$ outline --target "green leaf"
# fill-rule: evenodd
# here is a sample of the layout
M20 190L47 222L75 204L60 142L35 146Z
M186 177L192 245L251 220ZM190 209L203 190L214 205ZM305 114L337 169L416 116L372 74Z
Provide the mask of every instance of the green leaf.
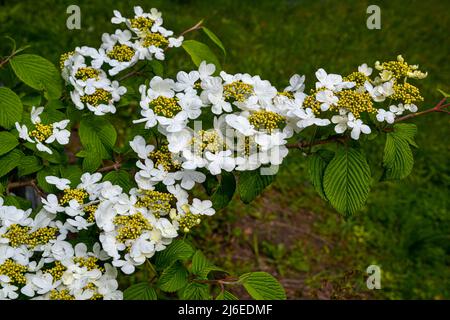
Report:
M405 140L411 145L417 148L418 148L418 146L415 141L414 139L417 133L417 127L415 124L407 123L403 123L399 124L395 124L394 127L394 131L395 135Z
M164 73L164 67L162 63L160 61L156 60L151 60L149 63L150 67L151 66L153 73L157 76L163 77Z
M60 172L60 177L63 178L67 179L71 181L71 187L74 188L80 183L80 179L83 173L81 169L77 166L75 165L72 165L68 166L60 166L59 170Z
M23 210L26 210L30 208L31 204L31 202L21 197L14 196L10 195L4 197L4 205L9 206L14 206Z
M0 155L5 155L3 154L7 153L16 147L19 143L16 137L12 134L8 132L0 132Z
M236 182L233 174L225 171L223 171L221 175L221 180L216 190L212 195L211 199L213 206L215 210L219 210L227 206L232 199L236 188Z
M10 152L0 157L0 177L4 176L18 166L22 157L24 156L23 152L17 149L15 149Z
M371 175L369 166L365 157L360 151L352 148L340 147L331 161L326 168L325 171L323 184L326 197L337 211L342 213L349 214L353 213L362 207L366 200L370 189Z
M450 94L443 91L444 90L438 89L437 89L443 96L447 98L450 97Z
M44 167L43 166L39 158L35 156L25 156L23 157L22 157L18 166L18 175L21 176L29 175L30 174L38 171L42 169Z
M36 106L36 107L41 105L42 96L40 94L34 93L33 94L29 94L25 96L21 97L21 102L22 100L23 105L30 106Z
M179 260L184 261L190 259L194 253L194 249L188 244L182 240L174 240L165 250L157 252L155 255L155 265L158 269L162 269L172 264L174 261Z
M259 300L286 300L286 295L284 290L280 283L272 276L265 272L254 272L250 273L246 273L238 278L252 298Z
M181 299L186 300L210 300L211 298L210 294L209 293L209 286L206 284L199 283L195 282L192 282L187 285L184 289L181 296Z
M23 54L14 57L10 62L13 69L17 77L26 84L34 89L45 92L44 94L47 99L56 99L61 96L62 88L62 83L59 71L51 62L40 56L31 54Z
M123 188L124 191L127 192L133 187L133 182L131 181L129 173L123 170L118 170L120 171L114 171L110 172L103 177L103 181L110 181L113 185L117 185Z
M224 55L226 55L226 50L221 40L209 29L203 26L202 29L209 38L223 51Z
M82 165L83 171L92 172L90 173L94 172L101 166L102 162L102 157L97 152L93 151L88 151L84 157Z
M219 293L215 299L216 300L238 300L238 298L228 291L224 290L223 292Z
M175 261L174 263L165 269L163 271L158 281L159 288L163 291L168 292L175 292L185 287L188 283L188 272L184 266L178 261Z
M389 132L386 138L386 142L384 152L383 164L385 168L385 171L383 177L385 179L402 179L408 176L411 172L414 164L414 160L413 156L412 151L407 140L404 139L398 135L394 132Z
M331 151L324 149L319 150L308 158L308 170L311 181L315 189L318 193L324 200L328 200L323 189L323 178L325 171L326 167L335 154Z
M216 56L206 44L193 40L187 40L183 42L182 46L184 49L190 56L192 60L197 67L201 64L202 61L206 61L208 63L213 63L216 67L216 72L221 70L220 62Z
M54 166L50 167L47 167L38 172L36 177L37 183L37 184L44 192L49 193L54 193L58 192L58 189L53 185L46 182L45 177L50 176L59 176L59 172L58 167Z
M243 202L247 204L254 200L267 186L273 182L275 175L261 175L259 170L252 171L243 171L239 176L238 185L238 189L240 197Z
M0 126L6 129L10 129L14 126L16 122L20 122L22 118L23 107L22 103L20 99L13 91L8 88L4 87L0 87Z
M157 300L157 294L154 288L153 288L146 282L141 282L143 283L138 283L131 286L124 290L124 300Z
M92 151L99 155L100 155L101 159L106 159L110 158L109 152L113 147L115 143L117 138L117 134L115 129L113 125L104 117L93 116L89 116L82 119L80 123L79 130L79 134L82 145L86 149L90 152Z

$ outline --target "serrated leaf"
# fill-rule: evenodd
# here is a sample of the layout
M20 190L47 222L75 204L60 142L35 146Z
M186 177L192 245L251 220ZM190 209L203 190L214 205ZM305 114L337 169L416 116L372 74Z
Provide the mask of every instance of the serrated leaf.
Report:
M188 244L182 240L174 240L165 250L157 252L155 256L155 265L158 269L162 269L172 264L174 261L179 260L184 261L190 259L194 253L194 249Z
M47 99L56 99L61 96L62 88L62 83L60 73L56 67L51 62L44 58L37 55L29 54L24 54L13 57L10 62L13 70L18 78L30 87L40 91L44 91Z
M365 157L360 151L352 148L340 147L333 158L325 169L324 180L323 184L326 197L337 211L346 214L352 214L361 208L365 202L369 192L371 180L371 175L369 166Z
M331 151L324 149L319 150L308 158L308 172L312 183L315 189L318 193L324 200L328 200L323 189L323 178L325 171L326 167L335 154Z
M239 277L239 279L251 297L257 300L286 300L286 295L284 290L280 283L272 276L265 272L253 272L251 273L247 273Z
M153 288L146 282L141 282L143 283L138 283L131 286L124 290L124 300L157 300L157 294L154 288Z
M216 300L238 300L238 298L234 295L228 291L224 290L223 292L219 293L215 299Z
M212 193L211 199L213 206L215 210L219 210L227 206L232 199L235 192L236 186L236 182L233 174L225 171L223 171L221 175L221 179L219 184L217 188L213 194Z
M25 155L20 151L21 150L15 149L0 157L0 177L4 176L18 166L20 162L20 159Z
M82 165L83 171L90 172L94 172L101 166L102 162L102 157L94 151L88 151L84 157Z
M226 55L226 50L221 40L209 29L203 26L202 29L209 38L223 51L224 55Z
M192 282L187 285L184 289L181 296L181 299L186 300L210 300L211 298L210 294L209 293L209 286L206 284L194 282Z
M418 146L415 141L414 139L417 133L417 127L415 124L407 123L402 123L398 124L394 124L394 134L399 137L405 140L411 145L417 148L418 148Z
M120 171L112 171L107 174L103 177L103 181L110 181L113 185L117 185L121 187L125 191L123 192L127 192L133 187L133 183L130 177L129 173L123 170L118 170Z
M168 292L175 292L183 288L188 284L188 272L184 266L178 261L176 261L171 265L164 269L158 281L159 288L163 291Z
M19 143L17 138L12 134L8 132L0 132L0 156L5 154L7 153L16 147Z
M20 99L13 91L8 88L4 87L0 87L0 126L6 129L10 129L14 126L16 122L20 122L22 118L23 109L23 105Z
M220 62L216 56L206 44L199 42L195 40L187 40L183 42L182 46L187 53L189 54L192 60L197 67L201 64L202 61L206 61L208 63L213 63L216 67L216 72L221 70Z
M34 156L25 156L20 159L20 162L18 166L18 175L21 176L29 175L30 174L38 171L42 169L43 167L42 163L41 162L38 157Z
M115 128L108 120L103 117L93 116L89 116L83 118L80 123L79 130L79 134L81 142L84 148L94 152L99 155L100 155L101 159L106 159L110 158L109 152L113 147L115 143L117 138L117 134Z
M261 175L259 170L255 170L251 171L243 171L239 176L238 185L238 189L240 197L243 202L247 204L254 200L267 186L273 182L275 175Z
M386 138L386 142L384 152L383 163L385 170L383 178L386 179L403 179L411 173L414 163L412 151L407 140L403 139L394 132L389 132Z

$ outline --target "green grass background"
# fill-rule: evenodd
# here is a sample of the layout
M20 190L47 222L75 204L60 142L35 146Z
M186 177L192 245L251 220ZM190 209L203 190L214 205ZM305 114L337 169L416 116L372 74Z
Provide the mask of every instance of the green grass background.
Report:
M450 215L448 211L449 178L448 159L449 119L443 114L431 114L413 120L419 126L418 143L420 148L415 151L415 164L413 174L403 181L378 183L373 186L366 208L353 217L343 218L319 198L308 182L305 161L300 152L294 150L283 165L274 184L253 204L245 206L236 199L232 206L218 214L193 235L208 257L236 273L261 269L269 271L282 281L288 291L289 298L420 298L435 299L450 298ZM224 68L228 73L243 72L259 75L282 88L293 73L305 74L310 87L314 84L314 71L321 66L329 72L347 74L360 64L393 59L400 53L411 63L420 65L430 76L419 83L425 100L418 108L432 107L441 97L436 88L450 91L449 41L450 19L450 1L416 1L265 1L157 0L133 2L147 8L156 7L162 11L166 27L179 33L201 20L221 38L227 50L227 57L222 59ZM125 16L133 14L128 1L31 1L0 1L0 35L10 35L20 45L31 44L27 52L39 54L57 64L60 54L80 45L99 46L102 32L113 32L116 26L109 24L113 9L119 9ZM365 267L374 263L382 267L382 290L370 291L365 286ZM177 70L194 68L181 49L168 53L169 76ZM71 4L79 4L82 14L82 30L67 30L66 25L66 7ZM366 25L368 4L377 4L381 7L382 30L367 30ZM371 161L380 161L383 141L371 148ZM8 41L0 39L0 54L7 54ZM207 41L203 34L191 33L186 38Z

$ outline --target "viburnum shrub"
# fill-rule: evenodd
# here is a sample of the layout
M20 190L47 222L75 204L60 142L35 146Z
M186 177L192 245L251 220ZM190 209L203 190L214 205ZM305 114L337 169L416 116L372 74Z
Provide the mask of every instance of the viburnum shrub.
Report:
M222 70L218 59L208 45L183 37L190 32L200 29L225 53L223 45L217 36L200 23L177 36L164 27L161 13L154 9L147 13L135 6L133 18L125 18L116 10L111 22L121 28L110 34L104 33L99 49L83 46L62 55L60 63L61 72L47 60L34 54L23 54L14 44L11 54L0 62L3 73L9 66L18 78L10 80L15 92L4 86L0 87L0 246L0 299L173 299L237 299L228 288L241 284L255 299L285 299L284 289L272 276L264 272L234 275L208 261L191 243L191 230L204 223L231 201L236 191L243 203L251 203L272 181L290 148L300 149L309 166L310 180L319 194L341 213L352 214L363 206L373 180L362 146L373 145L375 139L385 140L382 179L402 179L412 171L416 126L404 121L413 117L432 112L446 112L445 98L433 108L418 112L418 106L423 99L415 83L428 75L398 56L394 61L376 62L373 68L364 63L347 76L328 73L323 69L317 70L315 86L305 90L305 76L293 75L285 88L276 89L269 81L245 73L229 74ZM165 78L163 62L167 51L180 47L187 52L198 69L178 72L175 79ZM126 278L138 270L133 282Z

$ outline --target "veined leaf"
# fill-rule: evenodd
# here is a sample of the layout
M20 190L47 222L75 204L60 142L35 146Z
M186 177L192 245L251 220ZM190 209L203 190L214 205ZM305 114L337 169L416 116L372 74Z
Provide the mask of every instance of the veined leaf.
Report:
M146 282L141 282L143 283L138 283L131 286L124 290L124 300L157 300L157 294L154 288L153 288Z
M325 169L324 179L323 183L325 195L335 209L341 213L350 214L354 213L362 207L366 200L369 192L371 180L371 175L369 166L365 157L359 150L351 148L340 147L333 158Z
M226 50L221 40L209 29L203 26L202 29L209 38L223 51L224 55L226 55Z
M275 175L261 175L258 169L251 171L243 171L239 176L238 185L238 189L240 197L243 202L247 204L254 200L269 184L271 184L274 179Z
M210 294L209 293L209 286L206 284L194 282L187 284L182 293L181 298L184 300L210 300L211 298Z
M184 266L178 261L176 261L171 265L164 269L159 279L158 284L160 289L166 292L175 292L185 287L188 283L188 272Z
M202 61L206 61L208 63L213 63L216 67L216 72L221 71L221 66L219 61L215 54L211 50L206 44L193 40L187 40L183 42L182 46L187 53L189 54L192 60L197 67L201 64Z
M12 134L8 132L0 132L0 156L5 154L7 153L16 147L19 143L16 137Z
M93 151L97 154L100 155L101 159L106 159L110 158L109 152L113 147L116 141L117 135L116 131L114 127L108 120L103 117L93 116L89 116L82 119L80 123L79 132L81 142L84 148L89 151Z
M259 300L286 300L286 295L284 290L280 283L272 276L265 272L254 272L250 273L246 273L238 278L252 298Z
M4 176L18 166L22 157L24 156L23 152L17 149L15 149L0 157L0 177Z
M47 99L56 99L61 96L62 88L62 83L60 73L56 67L51 62L44 58L37 55L29 54L24 54L13 57L10 61L12 68L19 79L29 86L40 91L44 91Z
M215 191L212 195L211 199L213 206L215 210L219 210L227 206L233 197L236 187L236 182L233 174L225 171L223 171L221 175L221 179L219 185Z
M0 87L0 126L7 129L14 127L15 123L21 121L22 117L23 109L23 105L20 99L13 91L8 88L4 87Z
M184 261L192 257L194 251L192 247L183 240L174 240L165 250L157 252L155 256L156 256L155 261L155 265L158 269L162 269L172 264L174 261L179 260Z
M323 189L323 179L326 167L335 154L331 151L324 149L320 149L315 153L311 155L308 159L308 170L311 181L315 189L318 193L324 200L328 200Z

